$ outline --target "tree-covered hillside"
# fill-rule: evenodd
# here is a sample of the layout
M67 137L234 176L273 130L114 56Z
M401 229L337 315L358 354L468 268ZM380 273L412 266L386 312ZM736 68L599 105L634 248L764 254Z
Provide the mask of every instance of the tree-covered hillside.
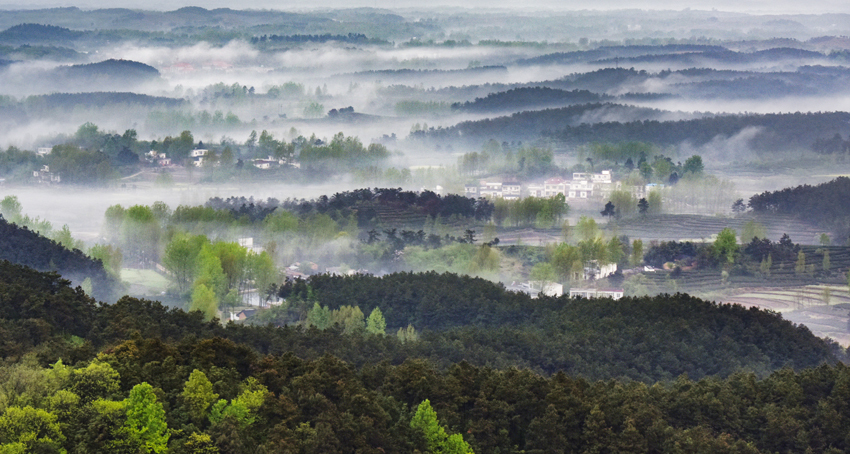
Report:
M79 285L90 278L92 293L94 297L101 300L110 301L114 300L114 293L120 290L120 283L108 274L100 261L91 259L78 249L70 250L56 242L28 229L6 221L0 214L0 260L7 260L11 262L43 271L55 271Z
M647 342L660 330L673 337L651 348L669 359L680 344L696 345L687 333L703 326L720 334L720 342L711 347L743 358L735 342L750 342L749 355L760 356L758 345L766 340L785 353L831 363L796 371L786 367L762 378L743 363L726 378L706 377L696 381L686 375L653 385L615 378L595 382L562 371L549 376L504 365L473 365L468 360L436 367L422 352L440 332L404 341L380 333L344 332L341 326L325 330L227 325L204 321L201 314L166 309L158 303L125 298L113 305L98 304L60 278L3 261L0 265L0 348L7 361L0 367L0 448L16 452L162 452L187 453L301 452L342 453L367 452L428 452L453 446L465 452L570 453L590 452L835 453L850 447L843 435L850 426L848 369L804 329L793 327L776 314L715 305L681 296L613 302L573 301L584 307L586 326L569 325L576 312L551 320L558 331L598 331L598 341L617 343L625 325L632 325ZM452 295L460 284L480 290L489 298L502 298L518 314L537 304L540 312L566 301L533 301L506 294L496 286L452 276L396 275L379 287L391 291L380 302L385 305L426 288ZM616 351L587 350L582 356L599 367L647 361L651 351L637 357L620 343ZM506 351L549 334L496 331ZM444 339L443 350L473 348L480 342L470 339ZM330 282L317 283L313 297L333 300ZM380 288L370 294L355 290L353 302L380 297ZM379 278L358 278L350 282L365 286L379 282ZM479 314L493 309L483 302ZM419 279L438 283L416 285ZM475 329L490 330L485 322Z

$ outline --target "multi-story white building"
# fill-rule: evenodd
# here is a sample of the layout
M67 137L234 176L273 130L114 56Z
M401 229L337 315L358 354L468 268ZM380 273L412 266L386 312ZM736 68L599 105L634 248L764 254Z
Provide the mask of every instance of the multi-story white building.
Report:
M501 197L508 200L516 200L520 198L522 190L522 185L517 182L503 182L501 186Z

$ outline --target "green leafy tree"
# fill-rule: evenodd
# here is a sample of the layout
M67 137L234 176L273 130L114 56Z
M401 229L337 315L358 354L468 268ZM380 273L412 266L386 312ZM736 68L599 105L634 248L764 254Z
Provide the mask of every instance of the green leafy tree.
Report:
M360 308L356 306L343 305L338 309L332 311L331 318L334 324L338 324L342 327L345 334L361 334L365 329L365 320L364 315Z
M773 262L772 259L772 254L768 254L768 255L765 259L764 258L760 264L760 271L763 275L768 276L770 276L772 266Z
M738 248L737 237L736 233L733 229L726 227L718 235L713 245L715 255L721 262L725 262L729 265L734 263Z
M94 360L85 367L78 369L74 369L70 377L71 385L70 391L78 395L83 403L91 402L99 398L107 398L116 394L120 388L120 375L110 364L96 360Z
M754 238L762 239L767 237L766 229L762 224L757 222L753 220L750 220L743 225L741 237L742 241L749 243Z
M308 326L314 326L320 330L324 330L331 326L333 323L331 312L327 306L323 307L317 302L314 302L314 304L310 311L308 311L306 319Z
M577 223L575 229L581 241L582 240L590 240L595 238L600 235L601 235L601 231L598 225L594 219L586 216L582 216Z
M376 306L372 311L367 319L366 330L367 333L377 335L384 335L386 330L386 321L380 309Z
M218 400L219 395L213 392L213 385L202 371L195 369L190 375L188 379L185 383L181 395L184 403L188 409L189 414L197 421L205 419L209 408Z
M22 213L22 207L17 196L9 195L4 198L0 203L0 213L8 222L17 222Z
M88 254L92 259L100 260L103 265L105 270L113 277L120 280L121 271L123 262L123 255L120 249L112 245L105 245L97 244L88 249Z
M804 274L806 271L806 258L805 254L802 250L797 253L797 259L795 263L795 274L800 275Z
M211 320L218 316L218 306L219 302L214 291L201 282L200 284L195 285L192 296L189 308L190 311L199 311L203 313L205 320Z
M647 197L647 213L651 215L657 215L662 213L662 209L663 201L661 191L656 189L650 191Z
M168 276L181 294L189 290L195 278L196 270L196 264L200 250L203 243L198 241L193 241L191 236L178 233L172 239L166 246L162 259L163 265L169 272Z
M683 173L690 173L696 175L700 175L703 173L704 167L701 156L697 155L694 155L686 160L682 168Z
M165 414L162 404L158 402L151 385L145 382L133 386L127 401L127 417L124 428L131 437L139 441L144 447L144 452L162 453L166 452L170 432L167 426Z
M7 407L0 417L0 453L60 453L65 451L61 447L65 439L56 415L43 409L37 409L30 406L22 407Z
M630 260L630 265L634 267L639 266L643 262L644 248L643 241L640 239L636 239L632 241L632 246Z
M823 252L823 256L822 267L823 271L830 271L831 267L831 262L829 249L824 248Z
M143 205L136 205L127 209L120 230L121 245L126 257L142 265L149 265L158 259L160 225L151 208Z
M439 422L436 413L431 406L430 401L426 399L418 405L417 409L410 423L410 427L418 432L423 436L425 443L425 452L436 454L471 454L472 450L460 434L456 434L449 436Z
M402 344L409 342L416 342L419 337L413 325L409 324L406 328L399 328L396 334L396 336ZM850 287L850 278L848 278L848 284Z
M220 451L213 441L209 434L193 432L187 439L183 446L183 450L188 454L219 454Z

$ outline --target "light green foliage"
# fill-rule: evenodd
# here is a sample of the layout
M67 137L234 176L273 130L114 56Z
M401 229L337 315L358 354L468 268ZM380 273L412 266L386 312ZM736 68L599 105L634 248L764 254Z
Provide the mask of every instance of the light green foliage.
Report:
M315 102L311 102L304 108L303 112L303 116L307 118L316 118L324 116L325 112L324 106L322 104Z
M242 390L238 396L229 403L226 400L222 399L215 403L210 410L209 417L210 422L215 425L227 418L232 418L240 427L244 428L252 424L256 419L255 414L265 400L269 395L268 389L251 376L245 383Z
M181 395L184 403L187 407L190 415L198 421L206 417L208 409L218 400L219 395L213 392L213 385L202 371L195 369L190 375L188 379L185 383Z
M637 206L637 201L629 191L623 190L616 190L611 193L609 200L614 204L615 210L615 216L618 218L627 217L635 213Z
M106 245L96 244L89 249L88 252L89 257L101 261L106 271L113 277L120 280L120 275L123 262L123 256L120 249L111 245Z
M495 224L500 225L506 222L514 226L538 226L542 228L549 228L558 224L569 213L569 208L562 193L549 198L527 197L516 200L497 199L494 203L494 211L492 219Z
M194 282L194 286L204 285L213 292L217 300L225 295L228 289L228 281L223 269L220 259L209 245L204 245L200 250L197 260L197 274Z
M449 436L439 422L436 413L431 406L430 401L427 399L420 403L410 423L410 427L424 435L426 452L436 454L471 454L472 450L460 434L456 434Z
M93 360L86 368L74 369L70 377L71 383L70 390L79 396L83 403L88 403L100 398L107 398L118 393L120 386L120 375L110 364L96 360Z
M444 430L439 423L436 413L431 406L430 401L426 399L418 405L417 409L410 423L411 428L423 434L426 442L426 450L430 453L437 453L441 452L443 443L447 436Z
M386 327L386 321L379 307L375 307L372 311L367 319L366 328L366 332L370 334L379 335L385 335Z
M580 251L577 247L564 243L560 243L554 250L551 255L550 261L555 271L562 281L571 280L575 277L575 273L581 272L583 268L583 264Z
M65 439L55 414L42 409L37 409L30 406L23 407L8 407L0 417L0 452L19 452L23 453L46 452L63 452L61 446Z
M278 209L266 217L263 222L263 227L267 233L284 233L297 231L299 223L298 218L290 212L282 209Z
M193 289L191 302L189 308L190 311L199 311L203 313L205 320L211 320L217 317L218 313L218 305L219 303L214 292L204 284L197 284Z
M735 261L735 256L738 250L737 237L736 233L733 229L726 227L718 234L713 246L715 255L719 260L724 261L731 265Z
M318 302L314 302L312 309L308 312L306 320L308 326L314 326L320 330L324 330L332 325L332 318L330 309L326 306L322 307Z
M126 211L121 205L112 205L105 211L103 228L103 234L107 242L112 243L119 241L121 229L125 217Z
M433 270L439 273L445 272L468 273L472 266L471 263L473 259L478 252L479 247L473 244L468 244L457 243L439 248L427 250L421 247L415 246L411 246L404 249L404 259L406 264L410 269L417 270Z
M0 213L8 222L17 222L17 219L22 215L22 207L17 196L9 195L4 198L0 203Z
M823 271L829 271L831 268L831 264L830 253L828 249L824 249L823 252L823 256L822 267Z
M268 252L263 251L259 254L248 252L247 259L247 268L245 274L245 278L253 282L255 287L264 301L268 299L274 289L274 284L276 284L279 278L277 268Z
M493 248L486 244L482 244L478 249L471 262L469 269L470 273L491 272L499 270L501 259L500 255L497 249Z
M806 272L806 258L805 254L802 250L798 252L797 259L795 263L795 274L800 275Z
M768 255L765 259L764 258L760 264L760 271L763 275L768 276L770 276L772 265L772 254L768 254Z
M414 342L418 340L418 334L415 329L410 323L406 328L399 328L396 335L401 343ZM847 279L850 281L850 278Z
M133 386L127 401L127 417L124 427L131 437L140 441L145 446L145 452L161 453L166 452L170 432L167 427L164 410L162 404L158 402L151 385L145 382Z
M656 189L650 191L647 197L648 207L647 214L653 215L657 215L662 213L663 202L662 198L661 191Z
M640 238L632 241L632 250L630 258L630 265L634 267L639 266L643 262L644 248L643 242Z
M655 284L651 281L643 274L635 274L624 281L623 286L625 296L632 296L636 297L640 296L653 295L658 293Z
M234 242L226 242L218 241L212 244L212 251L218 259L226 279L225 286L226 290L237 289L244 276L247 263L247 249Z
M331 312L331 319L333 324L338 324L342 327L345 334L361 334L365 329L365 318L363 313L359 307L345 305Z
M121 245L124 252L135 260L143 261L153 261L158 259L158 254L160 231L160 225L151 208L143 205L136 205L127 209L120 230Z
M593 238L595 239L580 241L577 245L582 262L586 264L594 261L600 264L609 263L610 261L608 255L608 244L600 237Z
M444 443L442 451L443 454L469 454L473 453L473 452L470 446L463 438L462 434L453 434L448 437Z
M824 287L823 291L822 292L822 300L824 304L825 305L829 305L831 300L831 289L828 287Z
M535 264L530 271L529 276L532 281L539 281L545 283L553 282L556 277L555 267L551 264L546 262L540 262Z
M670 158L668 158L661 156L657 156L654 160L652 166L653 172L658 179L662 181L666 180L674 170L674 166Z
M822 233L819 238L819 243L823 246L827 246L831 244L831 240L828 234L824 233Z
M175 285L179 293L183 293L188 290L195 278L196 272L196 263L201 249L207 241L205 237L193 237L187 234L177 233L166 246L162 259L164 267L169 271L169 278Z
M183 446L183 450L188 454L218 454L220 451L208 434L195 432L189 436Z
M585 241L594 239L601 235L601 231L598 225L594 219L586 216L581 216L575 228L580 240Z
M66 420L71 418L79 409L80 400L79 396L67 390L60 389L46 400L46 408L62 419Z
M619 263L623 259L625 254L624 250L624 246L619 238L615 236L611 238L607 245L607 250L606 255L608 263Z
M92 282L90 277L86 277L80 285L80 287L87 295L91 296L93 292L92 286Z
M745 243L751 242L753 238L763 239L767 237L766 229L762 224L752 220L747 221L742 229L741 240Z
M35 355L27 355L20 362L0 368L0 412L7 407L15 406L19 407L30 406L42 408L46 406L45 399L62 387L66 385L67 373L59 377L52 375L52 369L42 369L39 365ZM58 362L59 367L64 368L62 364Z

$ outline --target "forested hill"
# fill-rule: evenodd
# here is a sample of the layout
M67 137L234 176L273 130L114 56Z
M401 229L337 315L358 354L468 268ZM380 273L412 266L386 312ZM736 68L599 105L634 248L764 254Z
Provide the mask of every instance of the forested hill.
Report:
M75 65L61 67L57 69L58 75L65 77L92 77L101 76L126 78L134 80L141 80L160 77L159 71L155 68L146 64L129 60L110 59L99 62L87 64Z
M11 27L0 32L0 42L4 43L21 44L60 43L67 45L68 42L78 39L84 35L84 33L57 26L26 23Z
M558 315L557 306L570 307L562 300L533 301L504 293L498 286L468 278L412 275L344 280L359 303L369 294L387 308L396 298L429 300L425 294L452 295L460 285L472 287L461 300L483 290L479 316L492 309L500 295L510 307L496 312L554 314L546 329L491 330L508 356L565 332L574 339L554 338L560 349L569 351L577 340L587 345L582 358L594 366L593 376L615 374L628 364L649 364L657 368L669 367L684 347L693 349L692 360L703 361L706 355L721 355L737 369L726 378L710 377L696 381L685 376L652 386L618 378L600 382L562 372L547 376L501 364L476 366L464 361L436 366L428 357L464 351L470 360L487 361L486 338L445 337L438 331L401 343L395 336L357 332L345 334L339 326L324 330L227 325L203 321L202 313L167 309L158 303L125 298L112 305L99 304L57 276L0 261L0 382L2 398L3 443L24 452L165 452L316 452L428 452L422 418L463 440L465 453L692 452L721 453L838 453L850 448L846 435L850 422L850 370L842 364L825 364L812 369L749 372L752 361L762 361L765 354L757 345L772 341L776 358L806 357L809 364L836 363L825 343L782 320L777 314L708 303L683 296L607 301L575 301L581 308ZM344 288L332 281L315 282L317 295L332 301L331 287ZM629 341L647 344L644 354L626 348L622 330L631 330ZM692 331L715 333L707 345L693 338ZM415 409L427 399L437 415L424 415ZM558 351L547 350L548 361L558 361ZM475 332L489 330L482 321ZM440 307L427 303L422 310Z
M486 112L515 111L535 107L548 107L597 102L611 99L611 96L601 95L584 90L575 90L569 91L544 87L524 87L509 90L505 92L492 93L483 98L477 98L473 101L452 104L452 109L473 112Z
M749 206L755 213L777 213L791 215L812 222L825 229L831 230L837 235L836 239L841 243L850 236L850 187L850 177L839 177L834 180L816 186L802 185L792 188L786 188L778 191L766 192L752 196L749 201Z
M98 299L105 301L112 301L115 297L115 292L120 291L120 284L108 275L100 261L91 259L78 249L70 250L57 243L30 230L8 222L0 214L0 260L7 260L11 262L43 271L55 271L59 273L65 278L79 285L87 278L91 280L93 296Z
M422 130L411 133L411 137L418 139L426 139L438 141L468 141L478 143L482 140L497 139L498 141L531 140L538 139L543 132L560 130L567 126L574 126L601 121L613 121L656 120L671 113L662 110L609 103L592 103L575 105L566 107L516 113L511 115L475 121L464 121L454 126L426 131Z
M54 93L45 95L31 96L25 99L22 104L28 111L37 111L55 109L73 109L77 107L100 107L121 104L149 107L178 108L188 103L182 99L146 95L128 92L91 92L87 93Z
M491 139L500 141L533 140L541 137L560 143L574 145L592 142L618 142L636 140L664 146L688 143L694 146L704 145L716 139L728 139L745 132L745 142L753 149L779 151L811 149L819 142L839 134L843 136L850 134L850 113L842 112L730 115L720 115L689 119L664 121L664 117L673 114L665 111L612 104L589 104L539 111L523 112L504 117L459 123L452 127L412 133L412 137L435 141L462 140L477 143Z
M782 320L781 315L732 305L718 305L682 294L612 300L572 300L567 297L531 299L526 295L506 291L501 286L479 278L432 273L400 273L379 277L364 275L346 277L322 275L284 286L281 295L309 300L311 296L332 310L345 305L357 306L368 315L376 306L383 312L390 332L411 325L426 332L417 348L417 355L444 364L464 360L476 365L523 366L547 373L560 371L592 378L626 377L647 382L672 379L683 373L695 378L710 375L727 376L739 370L750 370L765 373L786 366L798 368L832 362L844 357L843 350L835 344L815 337L807 328Z

